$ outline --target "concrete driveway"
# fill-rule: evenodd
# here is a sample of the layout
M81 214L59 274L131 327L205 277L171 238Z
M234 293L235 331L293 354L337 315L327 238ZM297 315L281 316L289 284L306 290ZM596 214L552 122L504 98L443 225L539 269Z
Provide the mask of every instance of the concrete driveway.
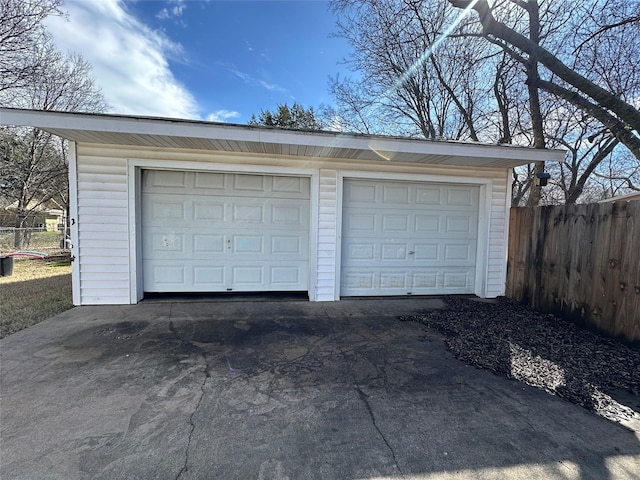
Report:
M76 308L1 341L0 478L5 479L365 479L473 479L496 478L551 479L637 479L640 475L640 434L546 393L462 364L447 351L440 336L415 323L397 321L397 317L439 306L439 300L388 299L384 300L350 300L334 303L279 302L149 303L130 306Z

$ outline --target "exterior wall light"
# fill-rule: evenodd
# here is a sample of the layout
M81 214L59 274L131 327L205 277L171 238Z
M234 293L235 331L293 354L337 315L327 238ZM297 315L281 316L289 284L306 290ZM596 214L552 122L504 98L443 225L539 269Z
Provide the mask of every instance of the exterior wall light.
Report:
M551 175L549 173L545 172L540 172L542 173L537 173L535 177L535 184L543 187L546 186Z

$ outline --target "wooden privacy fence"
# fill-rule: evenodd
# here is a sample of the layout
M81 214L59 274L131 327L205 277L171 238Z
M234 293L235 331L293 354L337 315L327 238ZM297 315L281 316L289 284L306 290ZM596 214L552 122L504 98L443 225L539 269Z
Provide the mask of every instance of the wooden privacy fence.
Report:
M549 312L593 327L609 335L619 337L629 342L640 342L640 201L622 202L510 209L510 220L507 284L507 296L525 303L540 311Z

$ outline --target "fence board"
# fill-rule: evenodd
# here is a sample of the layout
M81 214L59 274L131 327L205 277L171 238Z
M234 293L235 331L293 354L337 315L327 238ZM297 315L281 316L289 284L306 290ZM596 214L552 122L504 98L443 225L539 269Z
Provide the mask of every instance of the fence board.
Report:
M595 204L512 208L510 212L510 224L507 281L507 296L526 303L539 310L558 314L591 326L607 334L633 342L640 341L640 201Z

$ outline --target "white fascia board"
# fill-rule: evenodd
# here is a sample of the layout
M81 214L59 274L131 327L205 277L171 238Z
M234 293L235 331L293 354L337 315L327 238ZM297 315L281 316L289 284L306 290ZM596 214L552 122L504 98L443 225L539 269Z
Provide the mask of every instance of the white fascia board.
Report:
M449 141L437 141L327 132L291 131L260 127L225 124L188 120L65 112L56 112L0 108L0 123L7 125L20 125L60 131L83 131L134 134L265 143L315 147L331 149L338 148L379 152L405 153L424 155L435 155L516 160L523 164L540 161L563 162L567 153L562 150L546 150L506 145L495 145Z

